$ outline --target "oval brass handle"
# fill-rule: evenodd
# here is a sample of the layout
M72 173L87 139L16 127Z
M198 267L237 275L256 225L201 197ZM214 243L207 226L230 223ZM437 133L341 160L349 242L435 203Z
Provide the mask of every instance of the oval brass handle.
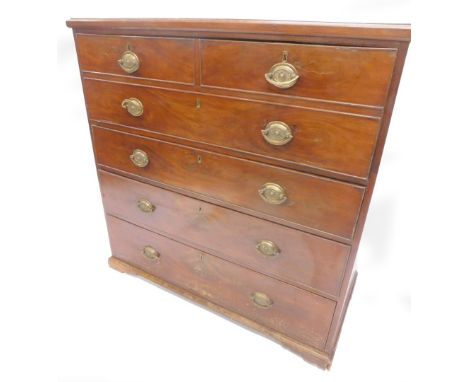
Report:
M135 117L141 116L143 114L144 108L142 103L139 99L135 98L127 98L129 99L124 99L121 104L122 107L128 111L128 113Z
M118 60L117 61L119 65L125 72L129 73L133 73L137 71L139 69L140 63L138 56L133 52L131 51L125 51L122 55L120 59Z
M130 158L134 165L142 168L147 166L149 162L149 160L148 156L145 151L136 148L130 156Z
M272 145L280 146L288 143L293 139L293 135L290 128L286 123L279 121L272 121L267 124L265 128L261 131L263 136L266 141Z
M252 302L258 307L266 309L271 307L273 305L273 301L269 296L264 293L259 292L256 292L252 293L251 298Z
M155 260L159 259L160 255L158 251L157 251L151 246L148 245L144 247L142 253L147 259L151 260Z
M257 243L256 247L257 251L263 255L264 255L271 258L278 256L281 252L279 248L274 242L267 240L262 240Z
M265 79L271 84L276 87L281 89L285 89L290 88L295 85L299 77L298 70L291 64L286 62L282 62L273 65L268 73L265 74Z
M261 198L266 202L270 204L276 204L278 205L284 203L287 199L286 191L283 187L277 184L273 183L265 183L259 191L258 191Z
M149 213L153 212L156 208L149 200L145 199L140 199L137 204L138 208L143 212L145 213Z

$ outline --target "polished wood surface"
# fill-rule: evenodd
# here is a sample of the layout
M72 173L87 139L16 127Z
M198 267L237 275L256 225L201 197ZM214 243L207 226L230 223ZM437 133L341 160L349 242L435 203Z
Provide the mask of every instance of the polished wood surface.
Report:
M112 252L114 256L147 272L163 278L173 284L191 291L213 302L257 321L267 326L320 349L325 345L331 320L333 315L335 302L273 279L210 255L113 217L107 216ZM251 300L251 295L257 291L269 296L274 303L268 308L257 307ZM148 244L159 252L160 256L157 260L147 259L141 252Z
M192 198L151 186L103 171L98 171L103 202L106 213L201 249L206 252L306 289L314 291L335 299L339 292L343 275L348 260L349 246L315 236L224 208ZM261 240L269 240L274 242L282 252L277 256L270 258L258 252L255 245ZM150 213L142 212L137 206L140 199L149 200L156 209Z
M396 49L384 49L275 43L201 40L202 72L201 83L206 86L242 89L254 92L263 92L352 103L370 105L384 105L396 55ZM288 89L279 89L266 82L265 75L273 65L283 61L283 51L288 53L287 61L297 69L300 77L296 84Z
M211 302L207 299L184 288L171 283L161 277L156 276L113 256L108 259L109 266L117 271L136 276L165 289L188 301L192 302L224 317L233 322L258 333L282 345L282 347L290 350L300 356L305 360L325 370L331 368L332 358L329 354L314 347L310 346L287 335L261 324L255 320Z
M345 238L352 238L364 191L361 187L301 173L194 149L184 146L176 145L101 128L93 127L93 135L97 164L129 172L167 184L210 196L229 203L242 206L264 214L265 216L272 215L283 219L285 223L291 222L300 224L318 232L323 231ZM259 195L259 190L267 182L277 183L285 189L289 198L284 204L278 205L267 204ZM135 149L141 149L149 155L149 165L143 168L136 167L129 158Z
M175 136L194 141L236 150L238 155L249 153L262 162L266 157L280 161L286 168L299 164L311 173L317 169L333 173L337 172L365 180L367 178L380 124L379 118L362 117L340 113L317 111L299 107L290 107L276 104L223 97L202 95L198 93L164 90L155 88L92 80L84 80L84 88L90 119L126 125L160 133L163 140L166 136ZM290 126L294 138L284 146L273 146L263 138L261 131L270 121L281 121ZM134 96L144 104L143 116L133 117L121 105L122 100Z
M162 81L154 79L118 75L117 74L83 71L82 76L83 81L88 79L106 81L116 83L147 86L164 90L177 90L207 95L218 95L218 96L244 100L256 101L310 109L317 111L346 114L350 115L374 118L381 118L385 109L381 106L377 106L361 105L306 98L284 95L280 96L273 93L263 93L251 92L239 89L208 87L200 85L199 76L196 75L195 84L190 84Z
M285 39L289 36L298 36L302 38L309 36L317 36L324 37L330 40L334 38L365 39L389 41L410 41L411 31L409 24L345 23L298 21L245 20L225 19L159 19L155 18L141 19L131 19L119 18L111 19L75 18L67 21L67 26L80 30L94 29L100 31L114 30L122 35L128 32L139 33L145 30L155 34L163 32L174 34L182 32L191 33L197 36L202 36L212 33L218 36L228 33L238 36L243 35L249 36L276 35Z
M127 36L111 36L76 34L76 45L82 71L87 71L114 74L139 78L148 78L166 81L193 84L195 73L194 58L195 44L193 39L148 38ZM130 74L126 72L119 66L118 61L126 50L130 50L138 56L140 63L139 69L135 72Z
M66 23L73 28L104 206L106 210L113 254L108 263L115 269L143 277L269 337L321 367L330 368L356 278L356 257L379 166L411 34L409 25L284 22L248 20L74 19ZM284 51L301 76L292 88L280 90L267 83L264 76L271 66L284 58ZM280 120L290 125L294 139L284 146L272 147L264 141L259 132L271 120ZM284 204L270 205L261 199L257 190L269 181L285 188L288 199ZM141 59L141 67L133 74L124 73L117 63L124 48L134 51ZM278 256L269 259L255 251L259 235L265 240L273 240L281 250ZM145 108L142 117L132 117L121 106L122 98L140 97ZM274 303L268 310L252 305L252 289L268 294ZM150 242L164 254L157 263L141 256L142 247ZM149 154L149 164L143 168L133 165L130 156L136 148ZM156 209L144 214L136 205L140 197L151 200Z

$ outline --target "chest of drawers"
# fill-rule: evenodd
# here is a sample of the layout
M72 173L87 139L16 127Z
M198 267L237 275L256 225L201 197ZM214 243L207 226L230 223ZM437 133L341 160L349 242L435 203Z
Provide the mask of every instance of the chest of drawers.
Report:
M211 20L119 20L72 19L66 23L73 28L95 157L112 252L109 263L114 269L143 277L274 340L320 367L329 369L356 278L355 259L377 173L411 33L408 25L380 25Z

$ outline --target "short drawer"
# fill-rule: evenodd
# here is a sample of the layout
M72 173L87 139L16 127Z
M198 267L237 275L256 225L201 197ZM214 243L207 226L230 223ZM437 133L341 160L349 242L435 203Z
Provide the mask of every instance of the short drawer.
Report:
M173 136L248 153L261 160L269 160L287 167L297 165L306 170L316 168L339 173L362 179L367 179L381 120L331 112L319 111L260 102L165 90L147 87L119 84L93 80L84 80L84 87L90 119L115 123L142 128L166 135ZM135 116L121 106L125 99L137 99L142 104L142 113Z
M274 218L286 224L294 224L310 230L321 231L348 239L353 236L355 225L364 191L362 187L294 171L178 145L93 126L93 138L97 163L141 176L165 184L194 192L260 213L267 218Z
M195 45L193 39L175 38L161 38L95 35L83 34L78 33L76 37L76 45L81 71L87 71L129 76L190 84L194 84L194 63Z
M138 225L190 243L219 257L310 290L320 291L336 298L338 296L349 253L349 246L325 239L264 220L253 217L228 209L103 171L99 171L100 186L106 213L116 216Z
M108 215L107 220L113 256L179 287L186 289L216 304L256 321L261 324L312 346L323 349L325 345L336 303L330 300L223 260L141 228L112 217Z
M302 44L251 42L212 40L201 40L202 69L202 85L208 86L303 97L358 104L380 106L384 105L396 57L397 49L358 47L310 45Z

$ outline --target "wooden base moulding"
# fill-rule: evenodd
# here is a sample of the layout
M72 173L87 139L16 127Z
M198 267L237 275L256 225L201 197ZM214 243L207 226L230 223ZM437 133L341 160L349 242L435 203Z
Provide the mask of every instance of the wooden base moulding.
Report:
M66 24L73 29L94 152L112 252L109 265L116 270L141 277L276 342L323 369L330 369L357 275L355 261L373 191L411 35L410 24L347 24L245 20L119 19L71 19Z
M177 286L112 256L108 260L109 266L117 271L139 277L178 295L207 309L233 322L253 331L278 343L287 349L300 356L306 361L326 370L330 369L333 359L338 338L335 339L332 353L327 353L310 346L302 343L290 337L271 329L237 313L227 309L187 290ZM346 302L339 321L339 329L338 334L341 329L348 305L352 295L357 275L356 270L353 274L346 298Z

